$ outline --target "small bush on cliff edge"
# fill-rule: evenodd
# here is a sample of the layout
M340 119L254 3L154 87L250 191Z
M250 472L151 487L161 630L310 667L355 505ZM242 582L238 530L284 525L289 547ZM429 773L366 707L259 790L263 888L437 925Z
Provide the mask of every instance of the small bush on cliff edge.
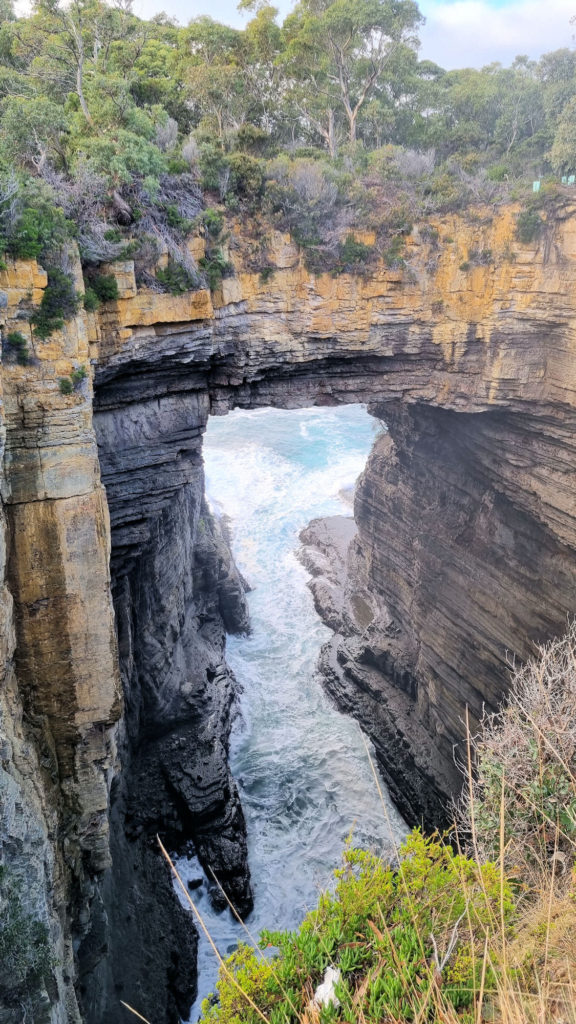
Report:
M47 269L48 284L44 291L40 306L31 319L36 335L43 340L62 328L66 320L74 316L78 310L81 302L81 297L75 290L73 278L57 267Z
M261 945L278 947L279 953L272 961L244 945L226 961L229 974L222 973L218 985L219 1004L204 1003L202 1020L210 1024L256 1024L261 1017L247 1000L248 995L269 1024L289 1024L294 1021L378 1023L384 1021L441 1020L445 1014L462 1012L461 1020L474 1019L467 1014L481 985L483 965L481 953L486 934L497 921L506 925L515 911L512 890L493 863L480 866L437 837L428 839L415 830L401 848L398 868L391 867L372 854L356 849L346 850L343 867L337 873L336 892L322 895L317 909L308 915L298 932L262 933ZM328 966L335 966L342 973L335 991L341 1007L325 1007L314 1016L310 1001ZM492 969L483 975L494 988ZM240 992L231 975L246 994Z

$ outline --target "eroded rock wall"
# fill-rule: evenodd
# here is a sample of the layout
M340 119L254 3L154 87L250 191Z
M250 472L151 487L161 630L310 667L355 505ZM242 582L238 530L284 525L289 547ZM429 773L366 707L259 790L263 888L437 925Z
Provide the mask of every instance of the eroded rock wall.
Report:
M111 394L122 395L132 373L150 393L208 394L212 413L240 407L364 401L391 427L389 435L378 442L357 496L359 535L351 554L348 590L372 596L371 644L365 644L366 617L349 615L325 665L334 694L361 719L380 747L382 767L408 816L436 818L447 791L457 784L453 747L462 741L466 711L474 729L484 706L494 708L508 685L508 656L526 657L535 642L562 631L574 607L575 502L573 433L576 402L576 220L570 198L536 243L521 246L515 237L515 208L477 210L469 218L448 217L437 223L437 234L415 232L407 244L405 269L391 270L381 263L362 276L316 277L307 272L295 247L283 235L269 237L267 254L274 273L266 281L245 271L247 243L240 230L231 238L229 256L237 269L208 304L199 292L194 303L195 322L179 320L191 299L139 296L120 305L121 329L102 329L97 377Z
M92 392L89 377L71 398L60 394L59 379L88 359L88 319L80 315L47 343L33 343L25 313L41 296L47 275L33 263L20 263L0 272L5 335L17 330L29 338L29 364L20 366L3 344L3 415L5 427L2 484L2 520L7 544L2 550L3 614L2 686L0 700L2 711L1 859L20 890L26 912L46 926L54 961L48 988L32 997L39 1003L27 1009L35 1021L80 1021L74 983L73 939L84 931L99 876L110 866L108 819L110 781L116 768L115 725L120 713L120 692L110 588L108 518L92 424ZM3 996L8 1021L22 1021L21 995L8 989Z
M269 277L250 272L243 227L232 233L228 254L236 269L218 291L172 296L136 287L131 263L116 266L121 296L94 315L82 313L46 342L31 341L32 362L18 367L12 355L2 366L6 434L2 496L6 543L3 599L2 776L4 854L30 884L31 907L48 925L62 965L46 998L47 1021L77 1020L79 995L86 1020L116 1022L120 997L137 1004L154 1020L174 1021L193 990L194 931L173 900L153 843L159 827L175 846L191 839L240 906L250 906L242 812L226 761L233 683L223 661L224 629L246 629L241 583L204 504L200 441L208 415L241 407L367 401L391 428L377 443L357 494L358 535L350 548L344 600L332 623L339 631L324 658L332 690L374 737L381 766L406 814L434 816L442 793L455 783L451 747L461 739L466 705L475 721L485 702L493 706L508 685L506 651L525 657L533 642L562 631L575 606L576 556L574 453L576 394L576 215L569 202L535 245L521 247L514 238L515 209L486 210L437 223L438 236L413 232L402 271L377 263L360 276L313 276L288 238L272 233L268 241ZM0 277L7 330L30 332L27 318L47 279L35 264L19 264ZM66 396L58 382L81 364L94 367L95 396L90 375Z

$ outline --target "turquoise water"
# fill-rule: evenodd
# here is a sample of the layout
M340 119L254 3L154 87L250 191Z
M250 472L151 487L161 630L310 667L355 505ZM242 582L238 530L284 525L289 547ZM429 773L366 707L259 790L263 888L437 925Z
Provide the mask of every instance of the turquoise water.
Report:
M406 827L389 801L381 802L358 723L339 713L324 692L315 669L320 646L331 635L318 618L306 583L309 576L296 558L299 531L314 517L352 512L346 496L364 466L379 424L360 406L325 409L241 411L210 420L204 446L207 494L214 512L231 516L234 555L241 571L253 589L248 596L253 632L250 637L228 638L227 659L241 687L240 710L232 735L231 765L239 787L247 821L250 865L255 893L255 908L247 923L253 935L263 928L295 928L329 880L350 832L357 843L390 854ZM211 907L205 881L193 895L223 956L234 948L242 933L228 910L218 914ZM202 939L199 955L199 997L190 1020L197 1020L200 1000L213 989L218 970L213 953ZM187 877L200 877L198 862L179 862Z

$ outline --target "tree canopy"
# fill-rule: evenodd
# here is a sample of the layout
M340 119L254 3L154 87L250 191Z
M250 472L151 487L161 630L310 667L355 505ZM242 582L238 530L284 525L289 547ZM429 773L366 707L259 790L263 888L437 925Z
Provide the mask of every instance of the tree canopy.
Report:
M245 29L234 29L204 15L182 26L162 14L146 22L133 14L130 0L36 0L28 16L16 16L10 0L0 0L0 243L5 247L33 208L60 211L58 232L42 217L48 239L60 238L62 222L72 227L85 260L98 263L134 246L138 234L143 276L159 247L190 276L194 269L185 245L186 232L202 210L202 191L231 210L256 207L311 243L337 206L343 217L383 218L389 182L407 188L389 216L401 233L414 211L453 206L458 196L491 192L481 182L520 182L543 176L576 173L576 52L568 48L544 55L538 62L519 55L509 68L498 64L447 71L419 56L418 34L423 19L415 0L300 0L283 23L269 0L239 0L248 17Z

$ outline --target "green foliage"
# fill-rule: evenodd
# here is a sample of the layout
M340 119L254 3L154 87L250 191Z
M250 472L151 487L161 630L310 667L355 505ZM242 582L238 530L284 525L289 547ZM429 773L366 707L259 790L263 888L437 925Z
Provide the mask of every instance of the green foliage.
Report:
M164 289L172 294L177 295L182 294L190 290L194 287L196 282L188 270L183 266L170 259L167 266L156 271L156 280L162 285Z
M552 166L560 173L573 173L576 169L576 131L575 127L576 103L576 95L567 104L563 110L557 126L550 155Z
M78 368L73 369L69 377L64 377L59 379L59 390L62 395L69 395L78 390L83 382L88 376L88 371L84 365L80 365Z
M392 239L387 249L384 254L384 258L387 265L390 269L402 269L405 265L405 261L403 255L405 248L405 239L400 235L395 235Z
M104 135L86 139L84 146L90 161L95 170L109 177L114 185L129 184L136 175L148 180L150 187L154 185L159 177L167 168L167 159L152 142L133 131L119 127L112 137Z
M247 154L238 152L230 155L228 159L228 164L230 171L229 190L240 199L253 204L261 197L264 189L264 164L256 158Z
M220 248L207 252L206 256L199 261L200 266L207 276L209 286L212 291L216 290L225 276L230 273L232 269L231 265L226 259Z
M375 253L374 246L369 245L357 240L353 235L349 234L344 241L339 244L338 249L338 262L334 272L337 273L360 273L365 271L373 258Z
M258 126L250 123L244 123L238 130L236 136L236 145L238 149L255 157L270 157L274 149L274 141L267 132Z
M86 367L84 365L80 365L80 366L74 369L70 376L74 386L78 386L86 379L88 375Z
M44 290L40 307L31 318L35 333L39 338L44 339L63 327L65 321L75 315L80 305L81 297L76 293L73 279L58 268L48 268L48 281L47 286Z
M378 1024L385 1020L413 1021L428 1008L427 1020L438 1020L433 1011L450 1007L460 1011L470 1007L480 986L483 947L486 934L512 919L515 912L514 892L491 862L481 867L438 838L426 839L416 830L404 842L396 870L370 853L350 848L345 854L343 868L336 872L336 892L324 894L297 932L263 932L260 945L274 947L279 951L271 961L245 945L230 957L218 983L219 1004L204 1003L202 1020L208 1024L256 1024L258 1016L231 980L230 975L270 1021L291 1022L302 1019L310 993L321 981L327 965L338 967L342 976L336 991L341 1007L337 1014L326 1007L320 1019ZM448 950L452 940L454 946L442 964L435 958ZM489 986L494 982L490 966L484 982Z
M101 302L94 289L89 286L85 289L83 300L84 309L88 312L94 312L101 306Z
M16 878L9 873L5 867L0 866L0 1003L5 1007L18 1006L22 1012L33 1010L35 997L49 975L52 961L46 925L28 913L24 904L22 887Z
M207 207L203 212L202 217L202 222L207 232L212 239L216 240L220 238L224 227L224 218L222 213L211 207Z
M57 152L59 140L68 129L67 118L62 106L45 97L36 95L26 96L10 96L5 99L0 109L0 134L2 138L1 148L14 164L26 168L29 163L50 151Z
M170 174L180 174L187 173L189 170L188 162L183 158L179 156L173 156L168 158L167 169Z
M471 203L496 202L510 194L524 195L531 177L574 170L575 152L576 56L568 49L545 55L539 62L518 57L511 66L445 71L429 61L418 61L416 34L422 19L414 0L301 0L280 27L274 7L266 2L243 3L252 14L244 30L233 29L207 17L195 18L185 29L159 18L144 23L126 8L85 0L66 6L62 0L36 4L28 16L6 19L0 30L0 252L57 263L57 250L75 236L86 265L107 263L123 254L121 244L134 246L139 281L148 280L154 263L151 238L178 263L186 264L185 239L202 208L196 180L231 212L249 210L290 233L303 250L305 264L316 272L363 267L366 254L346 253L344 239L351 224L376 230L378 250L399 261L392 239L431 214L461 210ZM4 187L12 177L18 184L18 197Z
M199 164L201 176L201 183L203 188L210 191L218 191L229 168L228 162L221 148L210 143L200 146Z
M73 236L74 230L73 224L66 218L62 210L55 206L51 197L41 191L31 187L22 191L18 204L16 214L10 226L4 228L4 241L5 251L14 259L41 259L54 250L63 245Z
M537 239L541 234L543 227L543 222L539 212L536 208L531 207L520 212L517 217L516 222L516 235L519 241L524 244L529 244Z
M29 351L27 338L20 332L15 331L5 333L3 340L3 353L10 358L14 358L19 365L28 365L29 361Z
M118 285L117 281L114 275L110 274L98 274L90 277L90 288L95 294L100 303L117 300L119 296Z

